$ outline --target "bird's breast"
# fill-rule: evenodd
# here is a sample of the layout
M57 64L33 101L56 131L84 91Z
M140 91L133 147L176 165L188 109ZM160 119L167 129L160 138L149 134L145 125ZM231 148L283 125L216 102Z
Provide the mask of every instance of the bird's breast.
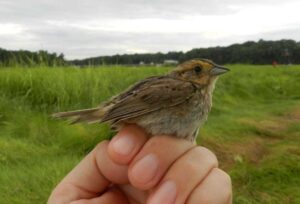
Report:
M178 137L187 138L193 141L194 134L201 125L206 120L211 107L211 96L208 94L203 94L200 90L185 102L176 106L171 107L167 107L139 117L135 122L142 127L148 132L154 135L163 135L161 134L175 135Z

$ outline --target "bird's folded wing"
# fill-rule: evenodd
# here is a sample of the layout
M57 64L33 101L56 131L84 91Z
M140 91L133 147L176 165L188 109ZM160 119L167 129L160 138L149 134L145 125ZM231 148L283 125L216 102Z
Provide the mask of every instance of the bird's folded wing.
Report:
M151 112L168 107L175 106L185 102L187 100L195 93L196 87L190 82L180 80L166 76L161 77L152 77L144 80L134 85L133 87L114 98L106 105L110 107L102 118L102 122L109 121L114 123L124 119L133 118Z

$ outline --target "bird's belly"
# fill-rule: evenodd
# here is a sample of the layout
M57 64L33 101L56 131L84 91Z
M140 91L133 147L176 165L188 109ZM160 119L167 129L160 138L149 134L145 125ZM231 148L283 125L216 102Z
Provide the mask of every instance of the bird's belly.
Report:
M172 107L168 107L136 118L134 122L145 129L146 131L152 135L160 135L164 134L173 135L180 138L185 138L190 140L194 140L195 135L198 129L201 125L207 118L208 113L210 109L210 105L205 103L204 101L198 102L200 101L191 101L190 103L182 105Z

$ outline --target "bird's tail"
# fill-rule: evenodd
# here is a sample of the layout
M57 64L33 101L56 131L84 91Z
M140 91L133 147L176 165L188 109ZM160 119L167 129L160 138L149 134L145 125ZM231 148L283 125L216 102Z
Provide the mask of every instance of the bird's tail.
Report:
M86 109L73 111L65 112L61 112L52 114L52 117L57 118L66 118L71 119L71 124L82 122L93 123L101 122L102 118L104 114L102 110L98 108L93 108L91 109Z

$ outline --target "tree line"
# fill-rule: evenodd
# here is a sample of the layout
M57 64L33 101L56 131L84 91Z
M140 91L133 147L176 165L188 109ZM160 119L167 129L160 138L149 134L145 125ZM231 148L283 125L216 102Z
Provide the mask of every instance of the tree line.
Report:
M221 46L206 48L196 48L186 52L176 52L160 53L160 52L152 54L151 53L145 54L128 54L108 56L102 56L84 59L82 60L74 60L69 62L72 64L82 66L106 65L124 64L132 65L137 64L162 64L166 60L175 60L179 62L194 58L202 58L211 59L216 62L222 64L234 63L253 64L268 64L275 63L288 64L292 63L296 64L300 64L300 43L293 40L286 40L270 41L260 40L256 42L250 41L240 44L234 44L222 47Z
M43 66L47 66L51 67L56 66L62 66L67 64L62 53L58 55L55 53L48 53L47 51L41 50L37 52L33 52L25 50L11 51L0 48L0 67L24 67Z
M249 64L269 64L273 63L286 64L300 64L300 43L293 40L284 40L272 41L260 40L258 41L249 41L239 44L233 44L229 46L221 46L205 48L196 48L186 52L179 51L164 53L159 52L157 53L135 54L125 54L121 55L119 54L111 56L102 56L77 60L66 61L63 54L49 53L43 50L36 52L22 50L16 51L10 51L0 48L0 66L4 66L8 67L15 66L51 66L62 66L66 65L87 66L112 65L127 65L150 64L162 64L167 60L175 60L179 62L182 62L189 59L198 58L203 58L210 59L221 64L232 64L236 63Z

